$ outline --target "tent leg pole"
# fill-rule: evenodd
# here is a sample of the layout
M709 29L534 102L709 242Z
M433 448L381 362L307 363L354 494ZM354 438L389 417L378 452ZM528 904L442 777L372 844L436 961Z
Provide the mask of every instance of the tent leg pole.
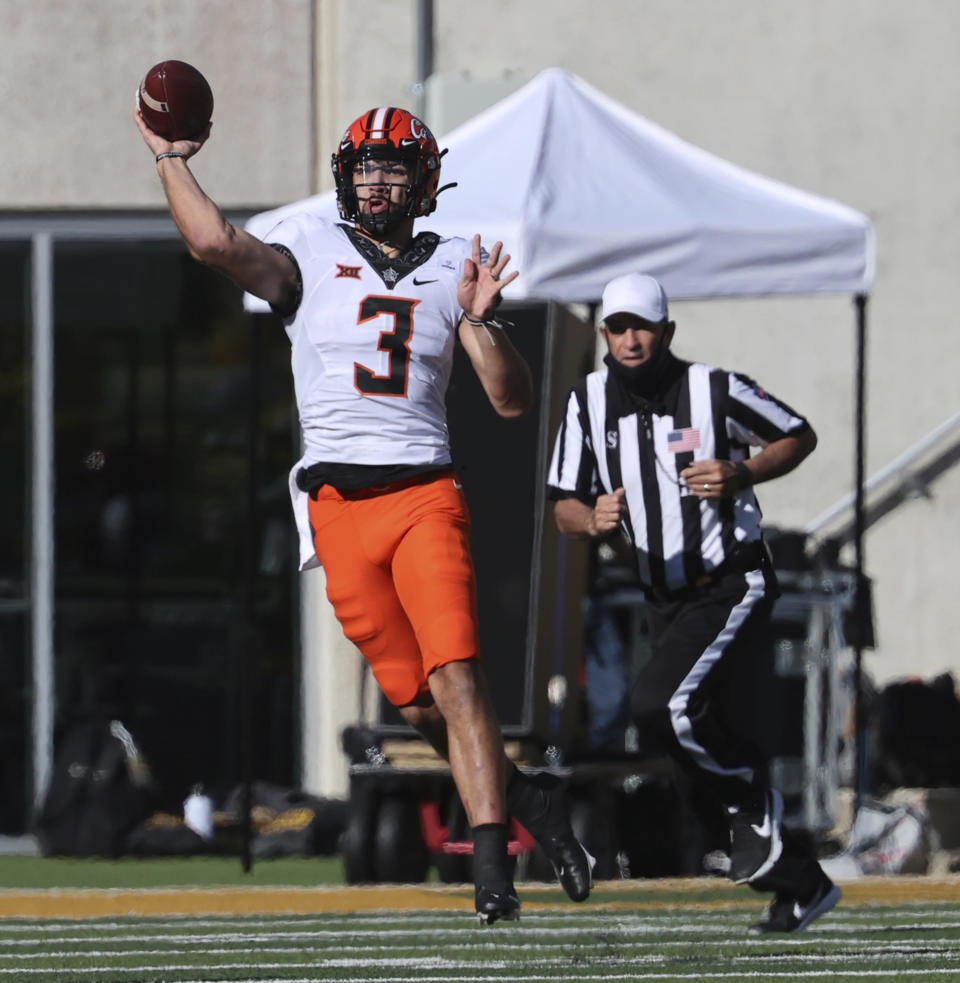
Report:
M866 641L871 635L867 622L871 615L868 601L869 593L865 582L864 565L865 498L864 492L865 472L865 400L866 324L867 295L859 294L854 297L857 321L855 417L855 478L854 545L855 589L854 614L855 631L853 684L854 690L855 751L854 801L853 813L856 817L862 803L867 781L865 708L862 681L862 659Z

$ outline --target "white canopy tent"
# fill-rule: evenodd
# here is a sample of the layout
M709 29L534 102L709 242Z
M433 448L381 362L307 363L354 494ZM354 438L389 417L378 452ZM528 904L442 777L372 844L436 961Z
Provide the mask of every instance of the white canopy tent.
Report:
M439 234L470 237L479 232L485 245L501 240L521 275L505 292L505 300L597 303L607 280L635 269L657 276L672 300L848 292L856 298L857 332L854 547L858 588L855 648L858 676L862 648L869 644L869 596L863 571L864 363L866 298L875 269L873 229L867 217L845 206L745 170L687 143L618 103L570 73L556 68L544 71L525 86L438 140L450 152L444 158L441 184L456 181L459 186L442 194L437 212L422 223ZM246 229L262 237L287 214L308 211L339 220L333 191L253 216ZM247 296L248 310L264 310L262 302Z

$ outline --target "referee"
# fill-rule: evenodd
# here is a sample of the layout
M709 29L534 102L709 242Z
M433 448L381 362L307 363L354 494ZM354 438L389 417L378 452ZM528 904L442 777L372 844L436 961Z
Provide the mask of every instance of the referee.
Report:
M613 279L602 292L601 332L609 348L603 367L580 380L572 389L555 443L547 484L559 529L569 537L604 538L620 528L634 549L638 575L644 589L653 654L635 682L630 706L642 736L663 744L681 768L723 804L730 825L730 878L775 895L765 919L750 927L753 932L798 932L836 904L841 892L782 827L783 797L766 783L765 762L724 719L732 712L728 680L737 661L759 658L763 632L779 590L762 536L759 507L752 486L791 472L816 446L816 435L805 419L743 375L679 359L669 350L675 330L663 287L652 277L634 273Z

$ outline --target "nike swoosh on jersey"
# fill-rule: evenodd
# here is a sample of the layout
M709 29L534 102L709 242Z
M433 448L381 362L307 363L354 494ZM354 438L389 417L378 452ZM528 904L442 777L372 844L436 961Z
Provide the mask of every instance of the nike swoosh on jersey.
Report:
M434 279L428 280L419 280L414 276L413 281L413 285L423 285L431 283L438 282Z

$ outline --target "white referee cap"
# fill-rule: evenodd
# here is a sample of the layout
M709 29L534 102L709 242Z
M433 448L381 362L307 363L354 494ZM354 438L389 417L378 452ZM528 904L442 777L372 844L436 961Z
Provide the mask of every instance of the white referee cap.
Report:
M604 288L602 296L601 321L616 313L627 313L635 315L649 322L658 323L668 319L668 303L666 293L658 281L651 276L638 273L630 273L611 280Z

